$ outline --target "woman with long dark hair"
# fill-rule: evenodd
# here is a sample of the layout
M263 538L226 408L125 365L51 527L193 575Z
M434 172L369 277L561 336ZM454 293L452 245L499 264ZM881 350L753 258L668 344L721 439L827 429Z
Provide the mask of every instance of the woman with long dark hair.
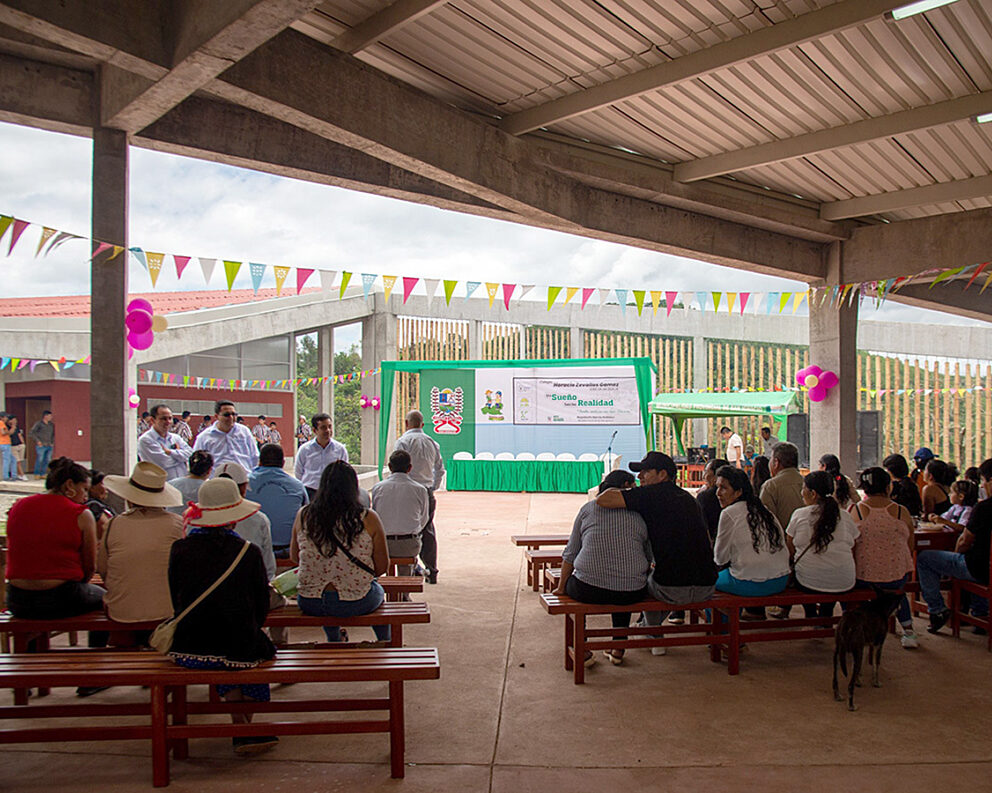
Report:
M937 459L931 459L925 466L923 477L925 483L921 492L922 506L922 515L927 516L934 514L941 515L952 507L949 493L950 487L958 477L958 470L956 466Z
M856 578L853 548L859 532L850 514L840 508L834 496L834 478L827 471L815 471L805 476L802 493L805 506L794 512L786 531L790 555L794 558L797 588L804 592L819 593L835 593L846 592L854 587ZM803 604L806 618L832 616L836 600Z
M905 507L911 516L916 517L921 514L922 506L920 495L920 490L910 477L908 463L903 455L897 453L887 456L882 463L891 480L891 489L888 497L894 502Z
M726 567L719 572L715 589L728 593L755 597L776 594L785 589L789 575L789 561L782 529L777 520L754 493L747 475L743 470L727 465L717 470L716 493L722 507L714 549L714 558L717 565Z
M299 565L299 591L297 602L302 612L309 615L350 617L373 612L384 600L384 591L376 579L386 571L389 561L386 537L378 514L360 505L357 474L349 464L339 460L325 467L311 503L300 510L293 525L290 558ZM339 627L325 626L324 630L329 642L346 641ZM373 629L378 640L389 641L390 625L376 625Z
M847 510L854 504L860 502L861 497L853 483L841 470L839 458L833 454L824 454L819 460L819 470L826 472L830 475L834 483L833 495L842 510Z
M755 494L760 495L763 484L771 478L769 458L762 455L757 455L752 459L751 482L752 488Z

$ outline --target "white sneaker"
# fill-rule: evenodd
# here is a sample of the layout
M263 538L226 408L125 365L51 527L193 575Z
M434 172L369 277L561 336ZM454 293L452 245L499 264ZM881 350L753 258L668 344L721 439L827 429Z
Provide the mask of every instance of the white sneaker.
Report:
M915 649L919 648L919 643L918 638L914 631L905 631L900 639L901 646L905 649Z
M663 656L667 654L667 648L663 647L653 647L649 648L653 656ZM631 626L635 628L646 626L642 619ZM648 635L638 635L633 638L645 639L656 638Z
M667 648L662 646L657 646L659 647L654 647L650 648L652 656L663 656L667 655Z

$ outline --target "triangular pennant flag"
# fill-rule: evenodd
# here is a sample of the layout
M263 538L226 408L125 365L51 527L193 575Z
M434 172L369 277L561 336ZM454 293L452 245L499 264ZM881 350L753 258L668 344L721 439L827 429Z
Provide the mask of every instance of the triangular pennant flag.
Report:
M849 295L848 302L849 306L853 304L854 299L856 295L860 295L860 289L852 289Z
M952 279L966 269L966 266L952 269L945 270L936 277L931 283L929 287L931 289L938 284L947 279Z
M674 307L678 294L677 292L667 291L665 292L666 312L666 317L670 317L671 312Z
M740 295L740 313L742 316L745 311L746 306L751 295L751 292L741 292Z
M19 220L15 218L11 230L11 238L8 250L8 256L10 255L24 231L31 223L23 220Z
M199 258L202 273L206 284L209 284L216 263L216 259L208 258Z
M37 258L46 242L55 234L57 230L49 227L43 227L36 250L35 257Z
M465 299L467 301L477 289L481 284L481 282L473 281L467 281L465 285L466 290Z
M3 238L7 230L13 222L14 218L11 216L4 215L0 215L0 241Z
M143 268L148 269L147 259L145 253L143 249L139 247L131 247L129 250L134 256L137 261L141 264Z
M66 242L73 239L82 239L81 236L62 231L58 233L51 242L45 252L46 256ZM115 254L109 258L112 259L124 249L119 246L114 246Z
M250 274L252 282L253 293L257 295L257 294L263 279L266 265L261 263L249 262Z
M396 282L398 276L390 275L383 275L382 278L383 283L385 300L388 302Z
M712 296L714 311L718 311L722 298L722 292L712 292L711 294Z
M319 272L322 292L330 292L337 274L337 270L320 270Z
M11 362L11 358L7 357L0 357L0 371L6 368L7 364ZM12 369L13 372L13 366Z
M646 290L632 290L632 291L637 309L638 316L641 316L643 309L645 298Z
M707 293L702 291L696 291L696 299L698 303L700 311L705 311L707 306Z
M806 292L797 292L794 296L793 306L792 313L795 314L802 303L807 297L808 293Z
M314 269L312 268L297 268L296 272L297 278L297 282L296 286L298 295L301 293L308 279L312 276Z
M417 283L420 280L419 277L409 277L403 276L403 304L405 305Z
M790 299L792 298L792 293L782 292L779 297L779 305L778 309L780 314L783 312Z
M290 267L286 266L277 266L273 265L273 271L276 283L277 295L281 296L281 292L284 284L289 273Z
M224 265L228 291L232 290L234 281L240 269L242 263L237 261L224 260Z
M592 288L583 288L582 290L581 309L584 309L588 301L596 289Z
M607 304L612 290L608 288L598 288L599 306L600 311L603 306Z
M737 297L737 293L731 292L727 292L727 300L728 314L732 314L735 306Z
M503 298L505 309L509 310L510 301L517 284L504 283L506 284L502 284Z
M535 286L533 283L529 285L520 285L520 291L518 295L518 302L523 300L524 298Z
M341 271L341 278L339 299L343 299L352 275L352 273L347 271Z
M681 297L682 301L683 313L687 315L691 309L691 303L693 299L693 292L683 292Z
M365 299L368 299L378 274L361 273L363 293Z
M495 298L498 293L500 285L497 283L487 282L485 284L489 300L489 307L492 308Z
M549 286L547 294L547 310L550 311L558 296L562 290L562 287L558 286Z
M457 284L457 280L446 280L443 281L443 285L446 305L450 305L451 299L455 288Z
M980 294L984 293L985 289L992 283L992 274L991 272L985 281L981 290L980 289Z
M440 279L431 279L425 278L423 280L427 294L428 306L430 307L436 294L438 287L440 283Z
M152 287L155 288L162 266L164 259L164 253L158 253L148 252L146 255L147 259L146 262L149 274L151 279Z
M650 293L653 310L653 315L656 316L661 303L661 299L662 293L660 290L651 290Z
M190 256L173 255L174 262L176 271L177 279L181 279L183 273L191 258Z
M622 315L626 314L628 289L614 289L620 308Z
M11 361L11 371L15 371L20 368L21 363L21 359L17 358L13 358Z
M574 296L580 291L580 287L566 287L566 297L563 305L567 305Z
M91 257L91 261L96 259L103 251L114 248L114 246L109 243L104 242L100 242L97 247L94 251Z
M986 262L979 265L975 271L971 276L965 288L966 291L975 280L980 273L990 264L990 262ZM0 236L2 236L1 232Z

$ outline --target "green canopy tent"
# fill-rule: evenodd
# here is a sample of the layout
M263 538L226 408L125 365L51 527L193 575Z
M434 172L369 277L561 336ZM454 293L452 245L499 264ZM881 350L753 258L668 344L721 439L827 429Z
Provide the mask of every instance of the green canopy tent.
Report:
M433 369L443 370L501 368L563 368L633 366L641 418L648 450L653 447L653 424L647 409L657 368L648 356L595 359L556 359L552 360L534 359L514 360L408 361L382 361L381 366L381 404L378 446L378 472L381 479L389 434L392 400L395 384L396 372L420 372Z
M798 391L794 390L778 391L714 393L658 393L647 405L651 414L665 416L671 419L674 425L679 452L686 454L681 435L686 419L736 416L756 416L770 415L779 423L777 437L785 441L786 415L800 412Z

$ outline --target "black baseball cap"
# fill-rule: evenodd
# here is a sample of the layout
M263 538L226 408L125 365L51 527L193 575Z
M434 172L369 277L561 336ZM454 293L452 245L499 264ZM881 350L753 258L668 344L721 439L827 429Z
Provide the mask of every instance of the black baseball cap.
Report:
M639 462L633 462L629 464L630 470L637 472L647 469L653 470L666 471L671 479L675 479L677 471L676 465L674 461L669 455L656 451L652 451L647 453L643 459Z

